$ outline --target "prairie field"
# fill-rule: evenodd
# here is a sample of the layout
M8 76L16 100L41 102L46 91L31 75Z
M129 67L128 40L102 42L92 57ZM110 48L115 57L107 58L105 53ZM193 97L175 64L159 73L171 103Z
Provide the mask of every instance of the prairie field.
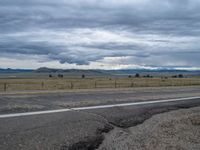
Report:
M126 77L102 77L104 76L98 77L94 77L90 76L90 77L83 78L79 77L75 77L53 78L44 77L30 78L1 78L0 81L0 90L1 92L5 91L16 91L37 90L61 90L84 89L105 88L126 88L131 87L129 88L140 87L151 87L170 86L189 86L200 85L200 78L196 77L196 78L192 77L184 78L170 78L172 77L164 78L158 77L150 78L138 77L140 78L130 77L132 78Z

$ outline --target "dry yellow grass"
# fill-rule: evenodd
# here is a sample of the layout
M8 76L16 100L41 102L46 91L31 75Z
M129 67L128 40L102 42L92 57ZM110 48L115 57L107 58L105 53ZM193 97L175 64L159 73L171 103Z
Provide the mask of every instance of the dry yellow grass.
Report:
M0 79L0 91L13 91L34 90L45 90L74 89L83 89L104 88L113 88L134 87L149 87L168 86L185 86L196 85L200 85L200 78L167 78L167 79L156 77L158 78L138 78L118 77L119 78L111 77L94 77L86 78L82 79L77 77L78 78L43 78L15 79Z

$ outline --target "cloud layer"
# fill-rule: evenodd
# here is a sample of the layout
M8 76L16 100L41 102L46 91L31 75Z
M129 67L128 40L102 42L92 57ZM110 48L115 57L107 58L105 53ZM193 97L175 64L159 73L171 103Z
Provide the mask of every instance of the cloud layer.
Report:
M200 46L199 42L200 38L200 1L194 0L125 0L121 1L115 0L77 0L73 1L65 0L54 1L50 0L7 0L0 2L0 67L4 67L35 68L43 66L70 68L114 69L125 68L157 68L161 67L174 68L200 68L199 57L200 59Z

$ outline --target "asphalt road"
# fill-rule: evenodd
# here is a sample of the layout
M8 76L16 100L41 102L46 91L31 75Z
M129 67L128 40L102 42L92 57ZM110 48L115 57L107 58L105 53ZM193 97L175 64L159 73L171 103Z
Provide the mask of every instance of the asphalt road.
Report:
M71 92L36 94L38 93L30 94L3 94L0 96L0 149L16 150L39 149L37 150L46 149L67 149L71 150L82 149L95 149L100 145L103 139L103 133L108 132L115 126L125 128L133 126L141 123L155 114L177 109L194 107L200 105L200 87L173 87L168 88L147 88L127 89L82 91ZM115 106L104 108L82 109L71 109L74 108L82 108L94 106L105 106L119 104L142 102L149 102L154 101L156 102L152 103L126 106ZM26 113L51 110L51 111L63 109L68 111L40 114L34 114L26 116L14 116L1 118L4 115ZM179 98L184 98L187 97L196 97L196 98L168 101L156 103L158 101L169 100Z

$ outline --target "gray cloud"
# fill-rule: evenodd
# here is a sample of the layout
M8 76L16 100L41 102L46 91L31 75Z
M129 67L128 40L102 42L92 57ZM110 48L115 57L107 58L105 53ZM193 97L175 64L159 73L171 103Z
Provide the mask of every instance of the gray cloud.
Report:
M125 61L121 63L145 66L175 66L181 66L200 67L198 60L199 56L200 22L200 2L193 0L143 0L139 1L133 0L128 0L122 1L114 0L108 1L104 0L100 1L96 0L78 0L74 1L62 0L58 1L44 0L14 0L0 1L0 57L9 58L14 58L18 54L18 58L22 55L33 56L37 56L40 61L48 61L53 60L58 61L62 64L66 64L89 65L93 62L97 62L107 57L131 57Z

